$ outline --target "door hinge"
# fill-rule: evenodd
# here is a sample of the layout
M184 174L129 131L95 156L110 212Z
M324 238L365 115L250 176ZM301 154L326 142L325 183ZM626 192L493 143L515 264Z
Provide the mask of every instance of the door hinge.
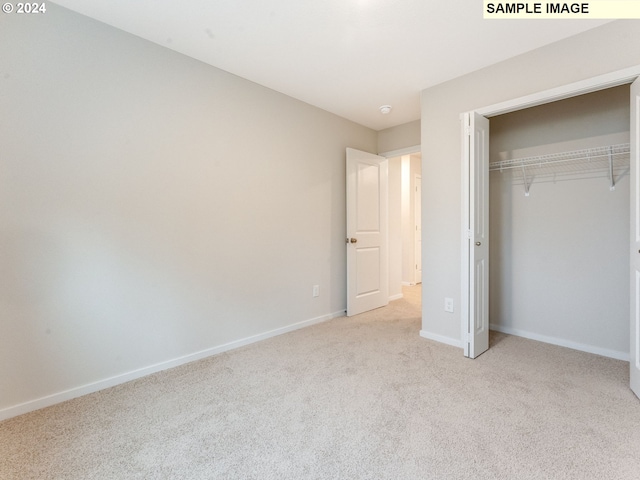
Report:
M467 230L467 237L468 239L472 239L473 237L473 232L471 230Z
M471 126L469 125L465 125L465 135L470 136L471 134Z

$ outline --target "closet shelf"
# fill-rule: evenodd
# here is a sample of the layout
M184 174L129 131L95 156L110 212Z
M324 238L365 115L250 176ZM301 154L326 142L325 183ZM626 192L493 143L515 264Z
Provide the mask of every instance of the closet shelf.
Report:
M529 195L529 189L534 178L540 181L546 178L556 180L561 176L570 176L584 174L609 177L610 189L615 190L616 178L628 173L630 155L630 144L626 143L580 150L571 151L514 159L491 162L489 166L489 171L511 172L513 179L522 181L525 189L525 195Z
M574 162L582 164L591 160L595 160L604 158L608 159L609 155L628 155L630 152L630 143L607 146L580 150L579 150L515 159L499 161L490 163L489 167L490 171L527 167L536 167L558 163Z

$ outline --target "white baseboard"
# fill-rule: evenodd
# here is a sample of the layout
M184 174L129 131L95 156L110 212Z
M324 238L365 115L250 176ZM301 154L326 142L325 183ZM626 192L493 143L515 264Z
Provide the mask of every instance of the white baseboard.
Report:
M431 333L424 330L420 330L420 336L427 339L432 340L452 346L460 348L463 348L461 340Z
M137 379L154 373L172 368L218 354L286 333L336 318L345 315L345 310L295 323L290 325L207 349L125 373L53 394L6 408L0 410L0 421L63 402L75 398Z
M554 337L547 336L509 327L506 327L494 324L490 324L490 330L538 341L569 348L585 352L599 355L619 360L629 361L630 357L629 352L617 351L579 343Z
M389 300L390 302L396 300L401 299L403 298L403 294L401 293L389 297Z

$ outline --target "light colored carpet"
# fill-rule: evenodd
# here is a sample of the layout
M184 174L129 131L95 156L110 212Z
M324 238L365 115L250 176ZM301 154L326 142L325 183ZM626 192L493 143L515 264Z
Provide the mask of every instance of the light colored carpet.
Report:
M388 307L351 318L340 318L6 421L0 423L0 479L552 479L640 479L640 402L628 388L628 363L515 337L493 333L491 350L474 361L463 358L461 350L421 338L418 297L415 289Z

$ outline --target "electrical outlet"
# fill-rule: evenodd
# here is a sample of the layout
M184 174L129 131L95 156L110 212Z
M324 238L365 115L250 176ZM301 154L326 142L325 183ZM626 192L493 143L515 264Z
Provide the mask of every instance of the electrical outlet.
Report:
M314 285L313 288L313 297L319 297L319 285Z
M454 311L454 307L453 300L454 299L446 297L448 298L445 298L445 303L444 310L447 312L453 313Z

